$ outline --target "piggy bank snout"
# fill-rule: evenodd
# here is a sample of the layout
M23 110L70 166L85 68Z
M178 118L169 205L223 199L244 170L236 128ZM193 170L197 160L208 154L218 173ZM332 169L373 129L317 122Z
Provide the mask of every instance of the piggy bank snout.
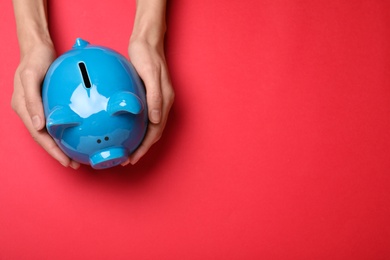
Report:
M128 159L128 154L126 149L122 147L117 147L113 148L110 148L101 150L97 152L90 157L90 164L93 168L98 169L103 169L112 167L120 164L124 162Z

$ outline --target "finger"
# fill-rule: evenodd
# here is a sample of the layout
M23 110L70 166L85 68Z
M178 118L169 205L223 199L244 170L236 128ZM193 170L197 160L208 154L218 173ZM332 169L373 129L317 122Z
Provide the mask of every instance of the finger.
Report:
M134 164L138 162L140 158L144 156L153 144L157 142L160 138L162 134L163 128L161 125L149 124L147 132L143 141L141 144L134 153L130 156L128 161L121 165L125 166L128 163Z
M45 129L40 130L36 130L32 123L24 102L23 95L18 98L14 98L17 99L13 102L18 104L17 109L17 113L25 125L28 130L35 141L55 159L59 162L66 167L70 166L76 169L78 168L77 164L71 164L71 160L66 156L51 137L46 131Z
M125 166L130 163L133 164L138 163L139 159L143 157L151 147L154 144L161 138L164 129L167 121L169 112L172 106L174 99L174 92L168 74L164 75L167 71L162 68L161 74L162 84L162 92L164 97L162 107L162 118L159 124L155 124L151 123L149 124L147 132L143 141L141 145L137 149L129 158L126 162L122 163L122 166Z
M45 122L44 114L41 95L41 84L43 79L43 75L41 76L34 71L30 69L26 69L21 72L20 78L23 88L25 96L25 100L26 108L33 126L35 130L40 130L44 128Z
M30 133L32 134L35 141L43 147L48 153L50 155L64 166L66 167L70 166L74 166L72 168L78 167L76 165L72 165L71 163L72 161L66 156L49 135L46 131L38 131L34 130L32 130L37 132L35 132Z
M161 86L163 97L163 109L162 107L163 114L163 118L167 119L169 112L174 102L175 96L175 95L169 75L167 69L163 67L161 72L161 76L162 88Z
M151 66L140 73L140 76L144 82L146 90L146 96L148 108L148 113L149 119L152 123L156 124L160 123L162 115L162 94L160 80L161 73L161 69L157 66Z
M79 163L75 161L71 160L70 164L69 165L70 167L76 170L79 168L80 168L80 163Z
M51 137L45 130L36 131L35 128L29 128L31 134L34 139L46 152L59 162L65 167L72 166L72 168L78 168L76 164L70 164L72 163L71 159L66 156Z
M35 133L31 133L35 135L34 138L36 142L40 144L48 153L50 155L64 166L66 167L70 167L76 170L80 167L80 163L77 162L72 160L63 153L63 152L54 141L46 131L40 130L42 131L38 131ZM37 130L32 130L35 131Z

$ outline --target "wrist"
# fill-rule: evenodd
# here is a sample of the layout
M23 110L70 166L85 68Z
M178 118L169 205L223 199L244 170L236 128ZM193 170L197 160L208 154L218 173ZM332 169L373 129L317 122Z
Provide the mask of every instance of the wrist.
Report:
M159 46L163 44L166 28L165 29L165 24L161 24L160 22L156 22L149 20L148 21L136 23L135 24L133 31L130 38L130 43L134 42L135 41L141 41L145 42L154 47Z
M166 29L165 12L166 4L164 0L144 0L142 1L137 1L137 6L133 29L132 34L130 39L130 43L134 41L142 41L147 43L152 46L159 46L163 44Z
M19 38L20 58L22 59L27 55L35 51L40 49L45 48L49 50L51 49L53 53L55 53L54 46L50 36L39 34L41 33L31 33L27 35L22 36L24 37Z
M49 32L40 28L33 28L29 27L31 28L23 28L19 30L18 31L18 38L20 49L22 53L35 46L40 45L53 45Z
M21 55L23 55L36 46L43 45L49 46L53 46L49 31L47 17L47 5L46 0L25 1L21 0L13 0L18 39Z

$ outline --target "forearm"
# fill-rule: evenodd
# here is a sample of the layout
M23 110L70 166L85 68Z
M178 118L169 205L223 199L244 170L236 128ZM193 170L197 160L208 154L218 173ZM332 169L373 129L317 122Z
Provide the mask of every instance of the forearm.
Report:
M49 32L47 17L47 0L13 0L14 11L16 20L17 32L21 55L24 55L30 48L32 46L37 43L52 44Z
M166 7L166 0L136 0L136 13L134 22L134 26L131 39L142 39L149 43L150 45L155 46L161 45L162 41L163 41L166 29L166 21L165 17Z
M149 120L148 129L144 139L142 143L123 165L129 163L134 164L143 156L144 156L151 146L159 140L165 127L170 109L174 100L174 92L170 80L164 52L164 39L166 28L165 11L166 13L166 0L137 0L136 12L133 31L130 39L129 50L129 56L131 61L145 85Z

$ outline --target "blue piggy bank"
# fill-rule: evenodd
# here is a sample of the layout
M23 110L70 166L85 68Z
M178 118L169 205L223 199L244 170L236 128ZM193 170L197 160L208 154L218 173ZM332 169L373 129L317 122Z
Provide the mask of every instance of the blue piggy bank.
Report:
M146 132L148 119L144 86L134 68L126 58L118 53L108 48L92 45L78 37L73 48L56 59L49 68L45 77L42 88L42 97L46 121L46 127L48 132L53 138L61 149L72 159L81 163L90 165L97 170L115 166L127 160L128 156L140 145Z

